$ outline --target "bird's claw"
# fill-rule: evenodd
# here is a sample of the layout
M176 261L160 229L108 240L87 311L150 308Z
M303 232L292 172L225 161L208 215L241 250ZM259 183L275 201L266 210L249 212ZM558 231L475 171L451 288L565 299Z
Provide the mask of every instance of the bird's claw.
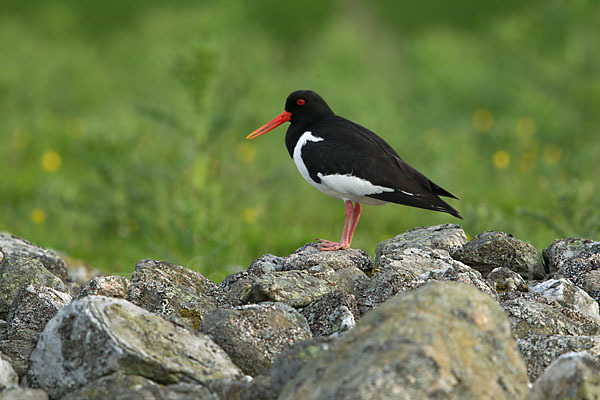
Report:
M351 246L347 243L337 242L335 242L319 238L318 240L320 244L320 250L323 251L327 251L344 250L349 248Z

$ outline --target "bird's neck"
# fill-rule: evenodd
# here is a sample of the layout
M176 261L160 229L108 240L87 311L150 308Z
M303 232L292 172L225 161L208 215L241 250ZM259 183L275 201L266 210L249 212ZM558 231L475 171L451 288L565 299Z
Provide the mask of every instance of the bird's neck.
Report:
M306 130L298 124L291 124L288 128L286 133L285 142L289 155L293 158L294 149L297 143L301 136Z
M306 131L311 131L323 121L330 118L335 118L335 114L331 113L331 114L324 117L316 121L312 121L311 123L306 123L292 122L288 128L286 134L285 143L289 154L293 159L294 150L296 145L298 141L301 137Z

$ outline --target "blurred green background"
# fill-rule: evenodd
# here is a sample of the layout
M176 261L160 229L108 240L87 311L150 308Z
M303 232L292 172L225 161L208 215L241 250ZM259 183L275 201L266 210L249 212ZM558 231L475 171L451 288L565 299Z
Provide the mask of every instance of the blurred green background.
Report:
M109 273L130 274L139 258L160 258L193 268L217 281L267 252L283 256L318 236L338 240L344 222L343 203L314 190L300 177L284 146L285 127L253 141L244 141L246 135L281 112L287 95L295 89L312 89L320 93L337 113L372 129L392 145L405 160L460 198L451 202L466 218L461 222L446 214L392 205L365 208L352 245L372 253L378 242L416 226L458 222L472 236L487 230L506 231L543 249L555 238L573 236L600 239L600 2L591 0L499 1L301 1L185 1L54 1L3 2L0 11L0 229L57 249Z

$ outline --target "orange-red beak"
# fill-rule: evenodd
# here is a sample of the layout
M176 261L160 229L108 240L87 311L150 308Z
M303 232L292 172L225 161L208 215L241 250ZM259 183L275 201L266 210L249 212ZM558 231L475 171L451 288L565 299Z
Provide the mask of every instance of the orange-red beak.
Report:
M293 115L289 112L285 111L272 120L251 133L245 139L252 139L264 134L272 130L282 124L286 122L290 121L291 115Z

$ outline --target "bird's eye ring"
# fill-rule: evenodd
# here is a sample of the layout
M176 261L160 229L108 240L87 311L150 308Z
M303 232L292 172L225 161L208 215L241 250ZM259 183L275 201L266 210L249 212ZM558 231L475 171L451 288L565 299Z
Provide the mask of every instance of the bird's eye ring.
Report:
M305 104L305 100L301 98L299 99L298 99L296 103L301 106Z

